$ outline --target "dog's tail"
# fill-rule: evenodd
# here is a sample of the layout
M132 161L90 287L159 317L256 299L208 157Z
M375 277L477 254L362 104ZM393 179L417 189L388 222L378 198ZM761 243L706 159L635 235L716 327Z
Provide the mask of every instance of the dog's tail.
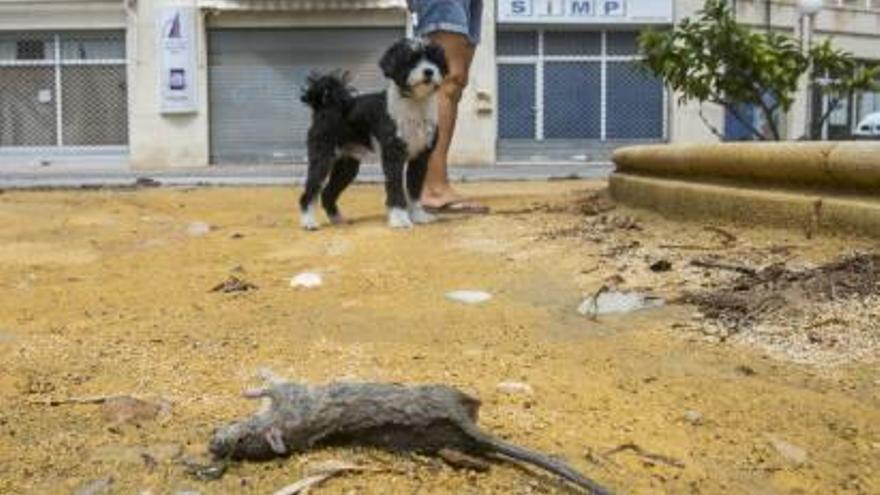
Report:
M350 107L354 99L355 91L350 85L351 77L347 71L336 71L325 74L315 72L311 73L301 91L301 101L316 111L331 109L346 110Z

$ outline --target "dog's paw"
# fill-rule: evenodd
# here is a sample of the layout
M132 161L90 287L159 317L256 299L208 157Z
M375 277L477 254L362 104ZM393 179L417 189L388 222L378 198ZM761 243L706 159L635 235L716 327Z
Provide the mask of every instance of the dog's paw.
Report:
M421 204L417 202L410 207L409 214L411 221L416 224L428 224L436 221L437 217L425 211Z
M402 229L408 229L413 227L413 223L407 211L401 208L390 208L388 215L388 223L391 228Z
M300 224L303 229L309 231L314 231L319 229L319 225L313 211L306 211L301 214L300 220Z

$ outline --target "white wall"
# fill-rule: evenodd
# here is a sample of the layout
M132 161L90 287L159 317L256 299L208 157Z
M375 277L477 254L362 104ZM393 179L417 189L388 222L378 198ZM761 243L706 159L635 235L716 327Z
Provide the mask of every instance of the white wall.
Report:
M678 101L680 94L671 92L669 100L669 141L674 142L716 142L720 139L714 135L700 117L701 106L694 101L679 105ZM677 0L675 7L675 19L676 23L685 18L694 16L703 5L703 0ZM724 111L720 106L710 103L702 104L702 115L710 124L723 133Z
M52 30L75 29L123 29L125 25L125 18L122 1L110 0L77 1L65 0L52 0L41 2L29 2L17 0L0 0L0 30Z
M485 0L482 22L482 39L476 50L475 58L470 71L470 82L464 93L459 108L459 113L450 156L450 163L456 166L493 165L496 158L497 124L497 67L495 61L495 0Z
M127 48L129 56L129 90L130 166L136 169L184 168L208 166L209 152L208 144L207 69L206 35L203 16L197 15L197 92L198 112L191 114L162 115L159 109L159 73L158 44L156 30L156 14L159 7L172 5L195 6L195 0L166 1L142 0L136 3L134 9L129 11L128 22Z

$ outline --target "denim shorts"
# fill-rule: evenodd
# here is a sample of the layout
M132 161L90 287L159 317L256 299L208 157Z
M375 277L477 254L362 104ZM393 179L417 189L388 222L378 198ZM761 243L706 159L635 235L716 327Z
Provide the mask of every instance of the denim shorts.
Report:
M471 44L476 45L480 42L483 5L483 0L408 0L409 9L416 15L416 22L415 31L417 35L424 36L434 32L441 31L457 33L466 36Z

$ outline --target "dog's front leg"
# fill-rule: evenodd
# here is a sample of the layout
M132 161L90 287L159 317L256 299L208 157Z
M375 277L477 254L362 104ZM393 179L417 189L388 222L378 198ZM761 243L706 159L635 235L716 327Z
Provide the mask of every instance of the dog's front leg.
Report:
M407 191L409 198L409 213L411 221L417 224L427 224L435 221L436 217L425 211L421 204L420 200L427 172L428 160L432 150L425 150L408 163L406 175L407 179L406 183Z
M299 200L301 213L300 222L302 228L306 230L317 230L319 226L315 213L315 206L326 181L332 170L335 158L333 149L325 144L323 140L320 145L310 146L308 153L308 168L304 191Z
M388 209L388 218L389 226L393 228L411 228L413 224L407 211L407 200L404 185L404 165L406 161L406 146L400 139L392 138L382 145L382 166L385 177L386 191L386 205Z

